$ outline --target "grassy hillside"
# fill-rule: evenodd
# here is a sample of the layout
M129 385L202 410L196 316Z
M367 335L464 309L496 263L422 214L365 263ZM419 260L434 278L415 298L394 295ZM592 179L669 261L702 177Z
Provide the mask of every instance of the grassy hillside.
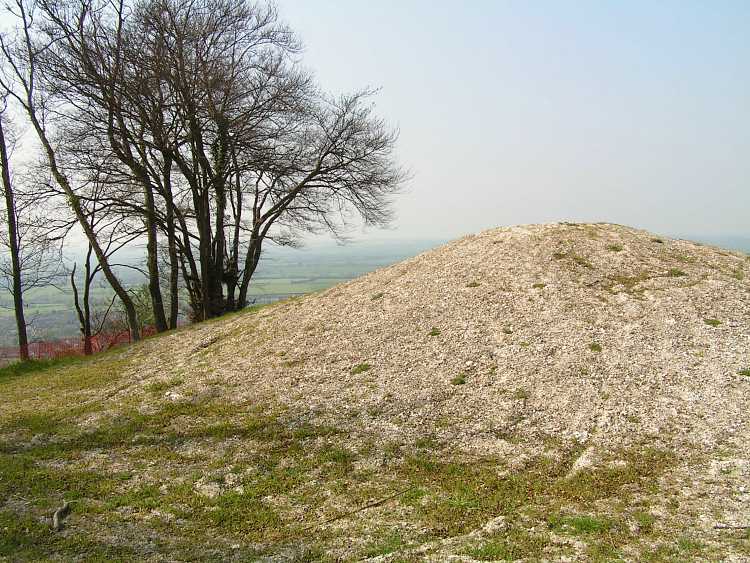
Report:
M343 559L362 559L414 547L421 549L400 559L417 561L447 540L451 548L479 560L537 559L553 546L559 555L583 552L593 560L609 560L634 543L643 560L674 561L720 554L722 548L697 540L690 529L666 529L652 509L679 511L679 500L665 500L659 483L676 461L671 453L645 444L612 452L613 466L569 473L582 449L549 443L550 451L518 469L515 459L467 458L428 434L413 443L379 442L375 436L353 446L346 428L299 419L295 413L264 401L230 404L205 397L175 398L144 410L141 396L112 403L100 399L130 385L123 375L139 360L138 348L89 361L73 361L15 374L6 369L0 380L0 391L10 407L0 414L0 500L0 554L13 559L106 560L246 560L274 554L291 561L337 560L326 552L337 547ZM52 532L46 519L66 499L74 507L63 532ZM146 393L158 397L181 383L175 380L146 385ZM728 532L722 540L743 551L748 535Z

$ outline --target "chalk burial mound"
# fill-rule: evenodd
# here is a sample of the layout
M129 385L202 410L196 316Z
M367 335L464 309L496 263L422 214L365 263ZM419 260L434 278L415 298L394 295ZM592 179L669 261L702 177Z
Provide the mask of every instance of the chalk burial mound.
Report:
M233 400L265 398L288 405L294 411L380 436L383 440L412 441L426 434L474 453L499 454L551 438L604 445L652 438L679 447L704 448L747 439L750 397L750 344L750 260L744 255L612 224L552 224L499 228L464 238L326 291L172 337L179 348L165 347L165 357L155 356L137 375L148 380L168 365L196 378L191 383L218 392L209 382L218 377L233 385L222 390ZM211 370L195 369L197 358Z

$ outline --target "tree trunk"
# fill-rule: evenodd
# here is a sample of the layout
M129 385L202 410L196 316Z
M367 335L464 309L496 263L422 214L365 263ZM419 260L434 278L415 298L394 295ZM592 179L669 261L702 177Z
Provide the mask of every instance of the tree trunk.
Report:
M226 209L226 195L223 180L217 179L215 190L216 196L215 230L214 241L214 257L213 268L215 279L213 302L214 311L218 317L225 312L225 306L223 289L225 265L224 261L226 250L225 217Z
M164 164L164 191L166 206L166 222L170 268L169 286L170 292L170 305L169 328L174 330L177 326L177 322L179 311L179 292L178 294L179 271L180 265L178 256L175 214L171 178L171 172L172 162L171 158L165 155Z
M214 245L213 251L214 255L213 269L215 277L215 281L213 301L213 306L217 316L225 312L226 304L224 300L223 290L225 266L226 244L225 221L227 203L226 186L226 175L228 168L228 139L227 122L223 116L218 116L217 121L218 137L215 151L216 169L214 173L213 185L215 194L215 222Z
M90 304L90 289L91 281L89 260L87 258L86 271L86 276L83 299L84 319L83 329L84 343L84 355L93 355Z
M78 288L75 281L76 264L70 274L70 282L73 294L74 304L78 318L80 329L84 343L84 356L93 355L92 344L89 302L89 290L91 277L90 274L90 262L91 246L89 245L85 266L84 277L84 284L83 307L81 305Z
M19 355L22 361L29 360L27 329L23 307L23 291L21 275L19 240L16 217L15 199L10 177L9 164L6 141L2 120L0 115L0 166L2 170L2 179L6 205L8 230L12 267L12 280L15 316L17 329Z
M85 268L85 283L83 295L83 305L84 321L83 325L84 333L84 355L90 355L93 353L92 338L91 313L90 306L90 291L94 276L91 271L91 257L92 249L89 243L86 257Z
M220 272L216 272L216 264L213 254L214 246L212 242L212 235L208 191L204 186L194 198L196 220L199 236L199 253L201 297L201 310L197 320L207 320L221 315L223 311L223 295Z
M256 268L260 257L262 240L254 230L252 235L251 242L248 248L242 279L240 286L239 294L236 306L237 310L241 310L247 306L247 295L250 281Z
M193 313L191 320L196 322L201 320L203 299L202 294L201 274L192 251L190 236L190 232L185 218L178 208L174 208L175 214L181 235L180 251L178 255L183 278L189 295L190 307Z
M163 332L167 330L167 322L165 314L160 284L158 264L158 239L157 224L155 220L155 208L154 197L152 186L148 183L143 183L144 199L146 210L145 219L147 234L147 265L149 280L148 284L154 318L155 326L157 332Z
M230 191L230 199L232 207L234 226L229 255L228 264L224 272L227 289L227 300L226 309L233 312L239 308L235 297L239 282L239 273L240 243L243 203L241 177L234 147L232 144L231 149L234 180L234 185L232 191Z

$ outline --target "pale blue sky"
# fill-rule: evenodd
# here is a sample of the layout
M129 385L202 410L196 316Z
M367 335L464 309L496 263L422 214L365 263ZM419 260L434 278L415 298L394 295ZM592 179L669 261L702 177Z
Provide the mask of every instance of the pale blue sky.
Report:
M611 221L676 235L750 235L750 1L523 0L450 2L421 0L277 0L282 17L297 31L307 47L302 62L316 73L321 84L333 93L369 86L383 88L376 99L378 113L400 128L399 158L415 174L406 191L396 201L397 219L390 233L368 233L368 237L447 239L493 226L566 220Z
M447 238L499 225L567 220L611 221L674 234L750 234L750 2L476 1L469 2L330 0L278 0L281 15L299 33L306 46L304 61L329 91L345 91L367 85L383 87L377 98L378 111L401 129L400 158L415 173L406 193L397 199L398 218L391 236Z

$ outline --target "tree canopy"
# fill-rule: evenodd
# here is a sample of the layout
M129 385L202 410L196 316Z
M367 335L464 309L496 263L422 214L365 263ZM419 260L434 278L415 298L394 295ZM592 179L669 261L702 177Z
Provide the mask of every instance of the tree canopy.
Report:
M22 109L39 138L50 173L49 188L62 197L64 212L83 230L101 269L127 309L131 328L137 338L137 314L126 289L119 282L105 250L114 236L146 240L145 262L156 330L176 326L180 288L185 288L194 321L209 318L247 306L249 288L264 246L269 242L286 245L298 243L302 233L327 231L340 238L354 221L381 227L392 219L392 198L407 177L393 155L398 132L375 114L371 88L337 95L325 92L301 64L302 44L271 4L234 0L12 0L7 3L17 22L15 33L3 36L0 45L4 59L0 87Z

